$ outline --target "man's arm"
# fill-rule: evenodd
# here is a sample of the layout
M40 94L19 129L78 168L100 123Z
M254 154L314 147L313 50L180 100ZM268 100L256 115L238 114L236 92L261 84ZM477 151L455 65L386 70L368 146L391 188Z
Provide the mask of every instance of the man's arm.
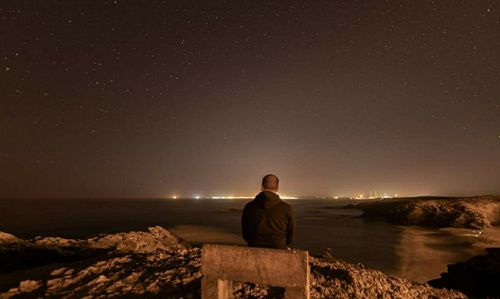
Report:
M291 245L295 238L295 227L296 223L294 210L293 209L290 205L289 207L289 216L287 228L287 232L286 237L287 237L286 241L286 245L289 246Z

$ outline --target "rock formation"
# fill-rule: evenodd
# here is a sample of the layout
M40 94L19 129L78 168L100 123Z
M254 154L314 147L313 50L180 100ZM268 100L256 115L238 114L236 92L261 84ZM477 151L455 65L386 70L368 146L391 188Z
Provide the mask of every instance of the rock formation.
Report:
M390 200L362 203L351 207L362 209L364 212L363 217L368 218L383 218L392 223L404 225L413 225L435 227L455 227L464 228L481 229L490 227L496 223L500 222L500 197L488 196L482 197L454 198L421 198Z
M443 288L451 288L459 290L472 297L487 298L500 298L500 289L499 285L500 279L500 248L486 248L487 254L474 257L462 263L453 264L448 266L448 272L441 274L441 278L429 281L432 286Z
M148 228L149 232L134 232L105 235L85 240L80 240L68 239L57 237L39 237L26 241L6 233L0 232L0 274L13 271L14 270L27 269L52 263L77 261L86 258L97 257L110 252L116 253L145 253L152 252L156 250L165 250L175 248L184 248L189 245L168 231L158 226Z
M146 232L132 232L101 236L86 240L75 240L59 238L38 238L26 241L7 234L0 234L0 256L23 257L23 252L50 252L53 259L46 262L36 262L32 268L26 263L20 268L14 268L15 261L11 264L11 268L0 275L0 299L23 297L61 297L98 298L110 297L189 298L200 298L201 264L201 249L191 248L174 235L160 227L155 227ZM313 298L466 298L461 292L434 288L427 284L389 276L381 272L369 269L360 264L354 265L335 259L330 255L311 258L311 294ZM280 289L246 283L233 283L235 298L278 298L283 293ZM69 261L65 260L68 256L73 258ZM11 252L18 252L17 256Z

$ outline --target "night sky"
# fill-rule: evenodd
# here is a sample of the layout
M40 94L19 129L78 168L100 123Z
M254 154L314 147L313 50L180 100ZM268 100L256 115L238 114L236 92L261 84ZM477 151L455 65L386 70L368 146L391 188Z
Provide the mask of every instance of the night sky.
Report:
M0 197L148 197L234 195L251 195L258 192L261 177L269 172L280 176L282 193L289 195L349 195L372 192L406 195L466 195L500 193L500 1L485 1L263 1L6 1L0 3Z

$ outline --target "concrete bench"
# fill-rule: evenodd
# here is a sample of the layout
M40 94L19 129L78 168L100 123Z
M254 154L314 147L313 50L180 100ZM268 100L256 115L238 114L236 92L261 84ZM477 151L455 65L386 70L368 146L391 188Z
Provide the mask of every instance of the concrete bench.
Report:
M275 249L257 248L217 245L204 245L202 249L202 299L225 299L233 297L232 281L248 282L285 288L285 299L298 298L310 299L309 288L309 257L307 251L295 250L291 251Z

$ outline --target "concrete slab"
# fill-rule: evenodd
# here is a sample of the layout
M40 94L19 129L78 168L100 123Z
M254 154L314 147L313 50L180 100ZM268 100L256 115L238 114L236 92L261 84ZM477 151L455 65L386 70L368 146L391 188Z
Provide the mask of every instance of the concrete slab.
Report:
M295 250L287 250L233 246L217 245L208 244L203 246L202 251L202 298L211 299L215 298L223 299L232 297L232 286L231 281L249 282L285 288L285 298L309 298L309 257L307 251Z

